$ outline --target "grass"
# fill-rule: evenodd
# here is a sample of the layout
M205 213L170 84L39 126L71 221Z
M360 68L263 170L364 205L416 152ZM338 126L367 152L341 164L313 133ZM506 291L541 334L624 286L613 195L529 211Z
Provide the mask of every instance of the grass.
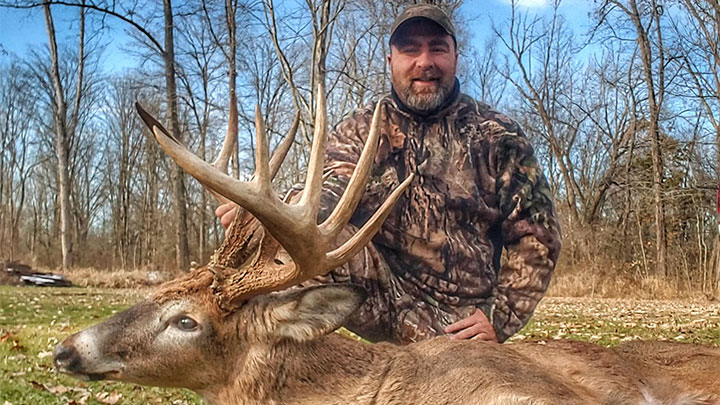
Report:
M720 304L701 301L679 300L653 300L590 298L566 298L550 297L542 301L536 311L535 315L522 331L511 338L511 342L526 339L570 339L586 341L608 346L615 345L625 341L637 339L672 340L684 342L710 344L720 346Z
M67 336L130 306L139 299L141 294L134 290L116 290L88 288L33 288L0 286L0 404L27 405L62 404L170 404L177 405L202 403L195 393L185 390L150 388L127 384L107 382L81 382L71 377L56 372L52 366L52 350L56 344Z
M89 404L202 404L201 400L191 391L142 387L130 384L103 382L84 383L54 371L51 362L51 353L54 346L65 337L128 307L141 298L143 290L123 290L88 288L37 288L0 286L0 405ZM652 301L609 299L563 298L550 297L541 302L531 322L511 340L568 338L610 345L633 339L670 339L682 341L708 343L720 346L720 304L688 301Z

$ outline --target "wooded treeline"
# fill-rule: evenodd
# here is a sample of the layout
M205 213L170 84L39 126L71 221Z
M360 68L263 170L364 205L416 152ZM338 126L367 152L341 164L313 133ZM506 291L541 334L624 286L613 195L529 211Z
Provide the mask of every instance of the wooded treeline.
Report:
M389 91L387 60L389 28L396 13L411 1L342 0L326 1L221 0L183 3L80 1L44 2L0 0L0 7L33 8L45 16L49 44L22 56L10 55L0 65L0 257L51 267L142 268L187 268L190 261L205 262L224 235L213 215L215 203L196 182L183 176L153 142L148 141L133 105L136 99L168 123L168 129L206 160L213 160L226 133L238 131L239 143L231 168L236 177L246 175L253 166L254 106L258 102L275 145L291 124L296 111L301 113L300 132L278 180L285 188L301 179L311 134L314 97L311 87L313 32L330 16L327 68L330 123ZM562 15L561 1L555 1L550 12L535 14L513 4L511 17L487 21L470 1L429 1L444 7L453 15L459 31L460 77L463 91L492 105L519 121L533 142L555 195L565 238L559 272L664 279L677 286L711 293L720 291L716 208L720 131L720 5L717 0L595 0L586 31L574 31ZM126 53L143 63L113 75L104 71L107 18L119 22L134 39ZM77 13L75 43L57 42L52 12L63 6ZM468 35L471 24L492 24L493 35L479 47ZM238 123L228 123L229 109L238 108Z

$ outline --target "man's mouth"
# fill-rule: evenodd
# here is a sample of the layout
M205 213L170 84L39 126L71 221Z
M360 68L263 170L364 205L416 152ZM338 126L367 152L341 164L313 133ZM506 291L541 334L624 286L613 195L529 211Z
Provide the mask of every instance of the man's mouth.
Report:
M438 85L440 79L434 78L416 78L412 80L411 86L417 90L421 91L429 89L435 89Z
M420 84L427 83L435 83L439 81L439 78L431 77L422 77L418 78L415 78L411 80L415 83L422 83Z

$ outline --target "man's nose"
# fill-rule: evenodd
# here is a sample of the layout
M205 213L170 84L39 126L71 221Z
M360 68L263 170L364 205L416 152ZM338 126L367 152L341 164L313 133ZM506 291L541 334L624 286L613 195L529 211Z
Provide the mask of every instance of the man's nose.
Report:
M416 59L416 64L418 68L426 68L434 65L434 60L431 53L427 50L423 50L418 56Z

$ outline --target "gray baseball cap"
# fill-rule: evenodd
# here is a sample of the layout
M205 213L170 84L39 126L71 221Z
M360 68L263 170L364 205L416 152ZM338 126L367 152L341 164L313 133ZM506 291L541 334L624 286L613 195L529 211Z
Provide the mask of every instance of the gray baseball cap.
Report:
M421 18L429 19L437 24L445 30L447 34L451 35L454 41L456 42L455 30L450 18L443 10L436 6L425 4L414 5L407 8L400 14L398 15L393 24L391 30L390 42L392 43L393 37L400 26L411 20Z

